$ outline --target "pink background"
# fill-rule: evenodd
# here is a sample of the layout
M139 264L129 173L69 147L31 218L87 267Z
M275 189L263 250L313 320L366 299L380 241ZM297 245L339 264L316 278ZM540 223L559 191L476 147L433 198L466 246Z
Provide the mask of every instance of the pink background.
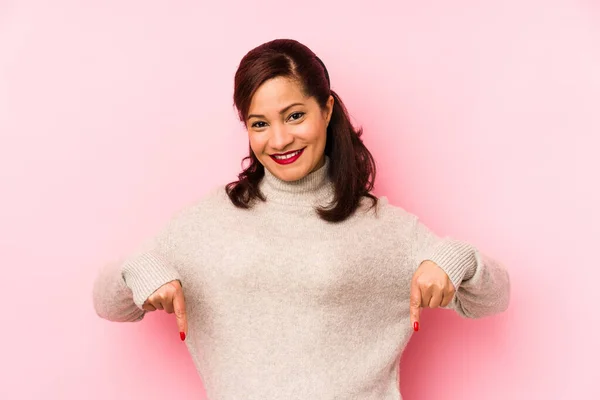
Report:
M97 318L91 303L91 284L101 263L130 250L158 229L175 209L205 193L213 185L234 180L248 144L232 107L233 74L241 57L254 46L277 37L293 37L311 47L329 66L333 88L342 96L357 123L365 127L365 140L380 166L376 192L420 216L433 229L471 242L505 262L512 277L512 304L505 314L482 320L463 320L451 311L425 310L420 333L414 336L402 360L402 391L406 400L453 399L600 399L599 378L598 309L600 226L599 160L600 132L600 5L595 1L522 0L496 1L283 2L279 1L226 2L182 1L48 1L0 0L0 250L2 314L0 336L0 399L203 399L202 386L170 315L155 313L139 324L115 324Z

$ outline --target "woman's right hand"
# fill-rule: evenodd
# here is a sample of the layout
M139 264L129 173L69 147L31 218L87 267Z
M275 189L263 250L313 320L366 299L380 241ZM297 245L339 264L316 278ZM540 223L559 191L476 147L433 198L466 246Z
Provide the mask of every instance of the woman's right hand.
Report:
M187 317L185 307L185 301L182 287L180 281L174 279L173 281L166 283L150 295L143 305L142 308L147 311L163 310L170 314L174 313L175 315L180 334L181 341L185 340L188 329Z

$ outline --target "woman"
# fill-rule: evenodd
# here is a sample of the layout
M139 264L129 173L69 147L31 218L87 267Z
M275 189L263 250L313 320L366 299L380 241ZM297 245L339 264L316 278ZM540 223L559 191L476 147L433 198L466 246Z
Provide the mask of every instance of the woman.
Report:
M505 310L509 300L509 278L505 269L469 244L435 235L415 216L371 194L375 175L374 160L361 140L361 130L354 129L340 97L330 89L328 71L311 50L294 40L275 40L253 49L243 58L235 76L234 102L249 135L249 163L236 181L210 192L207 196L177 213L160 234L123 262L102 268L94 287L94 305L99 316L112 321L140 321L147 312L158 310L175 313L181 337L186 343L210 400L271 399L399 399L398 360L412 333L419 330L419 307L449 307L469 319L491 315Z

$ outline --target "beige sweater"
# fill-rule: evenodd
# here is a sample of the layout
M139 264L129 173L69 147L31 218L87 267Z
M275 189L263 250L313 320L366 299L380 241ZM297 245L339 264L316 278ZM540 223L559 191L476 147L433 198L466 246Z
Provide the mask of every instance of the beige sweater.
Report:
M449 306L462 316L476 319L506 310L509 300L509 276L503 267L467 243L437 236L413 215L381 198L377 210L368 210L368 200L352 217L341 223L327 223L317 216L313 205L326 203L332 196L332 187L327 177L328 159L325 166L299 181L292 183L281 181L267 171L260 188L268 199L247 210L234 208L222 187L177 213L160 233L122 263L110 264L101 269L94 286L94 305L99 316L112 321L138 321L145 317L141 305L154 290L174 279L181 279L186 300L189 328L186 344L206 389L209 400L367 400L400 400L398 370L399 358L413 332L409 317L410 280L422 260L431 259L445 270L458 290Z

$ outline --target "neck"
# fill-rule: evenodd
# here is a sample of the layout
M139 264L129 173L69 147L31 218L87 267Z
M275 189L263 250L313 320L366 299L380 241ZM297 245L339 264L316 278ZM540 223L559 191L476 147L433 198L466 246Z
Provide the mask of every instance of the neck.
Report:
M272 174L269 170L265 168L265 175L260 184L260 190L266 197L268 202L274 202L292 205L315 206L325 206L331 201L333 193L333 185L328 176L330 164L329 158L326 156L323 165L299 180L295 181L284 181Z

